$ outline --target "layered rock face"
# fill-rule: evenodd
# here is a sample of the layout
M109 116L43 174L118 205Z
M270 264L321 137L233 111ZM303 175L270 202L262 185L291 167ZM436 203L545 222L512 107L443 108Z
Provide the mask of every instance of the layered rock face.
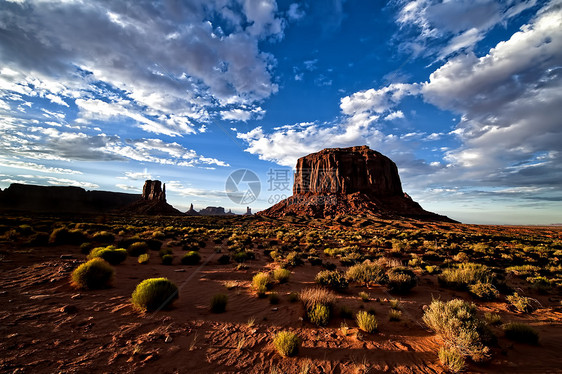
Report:
M147 200L151 200L166 201L165 186L162 188L162 183L158 180L146 180L143 189L142 195L143 199Z
M453 222L450 218L426 211L403 192L396 164L387 157L365 146L325 149L319 152L300 158L297 163L293 188L293 195L259 214L272 217L291 215L319 217L333 217L337 215L372 215L383 218L391 218L408 217L418 219Z

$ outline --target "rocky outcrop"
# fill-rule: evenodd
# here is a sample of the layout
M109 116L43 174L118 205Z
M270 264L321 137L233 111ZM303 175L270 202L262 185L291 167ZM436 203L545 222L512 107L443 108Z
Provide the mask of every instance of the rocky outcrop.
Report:
M147 200L151 200L166 201L165 184L162 186L161 181L157 180L146 180L143 189L142 195L143 199Z
M215 215L225 215L227 214L224 209L224 207L215 207L209 206L199 211L199 214L202 215L206 216Z
M201 214L195 210L194 209L193 204L191 204L189 209L185 214L189 216L198 216Z
M114 210L123 208L141 198L142 195L104 191L87 191L82 188L66 186L47 186L27 185L14 183L4 190L0 192L0 209L4 210L46 213L91 214L99 214L108 213Z
M159 215L178 216L185 215L166 202L165 183L162 188L162 182L158 180L146 180L143 187L142 198L125 208L122 212L127 214L136 215Z
M426 211L403 192L396 164L387 157L365 146L325 149L319 152L300 158L297 163L293 188L293 195L259 214L272 217L291 215L319 217L333 217L337 215L373 215L384 218L408 217L417 219L452 222L450 218Z

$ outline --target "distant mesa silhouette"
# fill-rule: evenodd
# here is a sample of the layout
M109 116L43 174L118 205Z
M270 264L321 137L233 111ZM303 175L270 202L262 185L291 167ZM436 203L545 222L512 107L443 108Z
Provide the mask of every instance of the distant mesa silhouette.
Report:
M122 212L126 214L137 215L156 215L179 216L185 215L166 202L165 183L163 186L160 180L146 180L143 187L141 198L123 209Z
M194 209L193 204L191 204L189 209L185 214L189 216L198 216L201 214L195 210Z
M397 166L392 160L367 146L356 146L347 148L330 148L299 158L296 167L293 195L258 214L271 217L280 217L288 215L320 217L334 217L338 215L360 215L394 219L402 217L433 221L456 222L450 218L427 211L403 192Z
M199 214L203 216L220 216L231 215L235 215L229 208L229 212L225 212L225 208L220 206L218 207L209 206L199 211Z

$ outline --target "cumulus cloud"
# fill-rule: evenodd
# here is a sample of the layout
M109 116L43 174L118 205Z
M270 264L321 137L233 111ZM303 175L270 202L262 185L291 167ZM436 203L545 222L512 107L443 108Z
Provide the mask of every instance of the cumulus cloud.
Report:
M235 121L241 121L246 122L251 119L261 119L265 115L265 111L261 107L257 107L252 109L246 109L236 108L226 111L222 111L220 112L222 119L226 120Z
M343 113L348 115L352 115L359 112L366 112L383 113L388 111L401 101L404 96L409 95L416 95L419 91L418 84L394 83L380 89L370 89L354 93L341 99L340 107Z
M259 51L258 41L268 38L279 39L283 37L284 19L279 16L276 2L272 0L209 1L197 0L186 3L140 3L132 1L79 3L54 1L16 3L4 2L0 5L0 63L3 67L0 74L0 96L4 102L9 94L45 99L66 108L75 100L85 118L99 118L104 116L129 117L146 131L159 134L176 135L195 133L193 121L208 122L225 106L246 105L261 101L277 91L271 71L276 62L272 55Z
M475 44L483 38L485 34L495 26L503 23L527 9L531 8L536 5L537 1L533 0L514 2L499 2L492 0L473 1L469 0L453 1L423 0L403 0L397 2L399 9L396 21L401 29L401 35L407 35L407 39L397 35L402 48L415 55L436 56L441 60L457 52L465 50L472 50Z

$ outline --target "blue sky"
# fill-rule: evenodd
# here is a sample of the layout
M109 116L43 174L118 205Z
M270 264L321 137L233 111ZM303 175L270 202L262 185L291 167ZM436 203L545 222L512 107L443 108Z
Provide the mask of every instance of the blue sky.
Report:
M218 205L243 213L246 206L233 203L225 194L225 182L231 172L245 167L255 172L262 184L259 198L249 205L256 212L290 193L282 178L291 174L297 158L324 148L366 144L393 159L399 168L404 190L427 209L468 223L543 224L562 223L562 1L469 1L395 0L391 2L350 0L310 1L238 0L138 1L0 0L0 189L14 182L48 185L69 185L123 192L139 192L145 179L160 179L167 184L168 201L180 209Z

